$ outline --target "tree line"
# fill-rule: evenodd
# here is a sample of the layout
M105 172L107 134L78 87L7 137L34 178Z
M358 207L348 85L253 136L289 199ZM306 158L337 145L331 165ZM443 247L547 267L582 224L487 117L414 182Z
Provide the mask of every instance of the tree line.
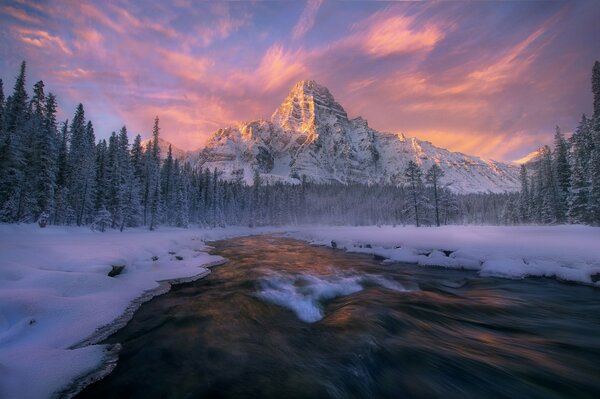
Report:
M536 223L545 224L574 223L600 225L600 62L596 61L592 70L593 115L590 119L584 114L572 136L567 139L557 126L554 138L554 145L552 149L547 145L540 149L533 161L521 166L520 173L521 188L519 197L513 201L509 201L505 210L505 223Z
M57 98L51 93L45 94L43 81L35 83L31 97L26 89L26 65L23 61L12 94L6 99L0 79L0 223L41 222L59 225L87 225L100 230L145 226L152 230L161 225L187 227L191 224L208 227L235 225L282 225L312 223L349 225L400 224L432 225L453 224L490 224L573 221L592 223L590 208L592 188L591 166L600 146L590 146L594 124L586 118L581 133L576 132L570 140L560 139L565 150L556 150L538 160L541 166L530 176L525 172L525 186L521 193L456 195L439 183L444 171L436 164L425 172L412 160L404 171L406 185L326 184L309 183L305 177L300 184L270 183L262 181L257 172L251 186L242 181L224 181L218 170L199 169L173 156L171 148L163 155L159 146L160 120L155 118L151 139L144 144L139 134L130 142L126 126L108 138L96 141L93 123L87 119L83 105L79 104L70 120L57 122ZM568 193L585 191L585 208L581 199L571 200L573 194L565 195L565 209L557 205L562 198L559 191L568 180ZM547 216L549 211L538 209L539 204L548 204L553 212L564 209L564 219ZM562 175L561 161L570 166L568 175ZM575 184L587 184L585 190L574 191ZM575 212L581 212L583 219L574 219ZM539 213L548 219L537 219Z

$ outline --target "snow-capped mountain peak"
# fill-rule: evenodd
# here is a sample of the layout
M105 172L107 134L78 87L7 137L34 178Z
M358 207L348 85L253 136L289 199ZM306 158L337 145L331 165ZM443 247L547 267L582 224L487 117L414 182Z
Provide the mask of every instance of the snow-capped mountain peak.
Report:
M436 147L429 142L407 137L403 134L382 133L370 128L366 120L361 117L349 119L345 110L335 99L327 88L312 80L304 80L295 84L269 121L258 120L219 130L213 135L204 149L194 157L190 157L198 167L220 170L223 179L252 181L255 171L260 173L263 181L275 181L298 182L305 178L310 181L322 183L336 182L343 183L373 183L404 184L404 170L410 160L416 161L425 171L435 162L446 172L441 182L446 184L455 192L465 193L476 192L501 192L518 190L518 169L513 165L490 161Z
M321 123L334 122L339 118L347 121L347 114L341 105L337 103L332 95L327 88L319 84L313 80L302 80L294 85L288 95L271 117L271 121L275 124L287 130L306 132L311 130Z

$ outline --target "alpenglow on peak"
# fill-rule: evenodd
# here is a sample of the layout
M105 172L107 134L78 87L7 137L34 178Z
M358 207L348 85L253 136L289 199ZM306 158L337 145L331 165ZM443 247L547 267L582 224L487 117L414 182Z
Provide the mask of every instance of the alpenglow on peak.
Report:
M303 80L296 83L292 88L287 96L272 116L271 119L273 123L280 126L285 129L297 131L306 131L310 129L320 122L329 119L338 119L347 120L347 114L343 108L335 99L328 89L313 80Z
M256 120L217 130L203 150L190 158L194 160L196 167L212 171L217 170L222 179L252 183L257 172L263 182L280 182L299 183L305 180L313 183L407 184L403 171L411 160L426 170L436 163L445 172L440 182L456 193L517 191L519 186L518 170L515 166L450 151L436 147L430 143L398 134L379 132L370 127L365 120L359 117L349 120L344 108L337 102L329 90L313 80L304 80L295 84L269 121Z

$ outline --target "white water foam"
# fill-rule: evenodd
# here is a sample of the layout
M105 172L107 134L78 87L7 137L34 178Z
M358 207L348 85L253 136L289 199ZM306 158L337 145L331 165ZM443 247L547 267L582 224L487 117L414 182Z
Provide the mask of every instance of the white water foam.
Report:
M364 289L365 284L374 285L399 292L408 292L403 286L397 282L381 276L367 275L349 275L317 276L305 274L274 274L259 280L261 288L257 295L261 299L292 310L300 320L310 323L323 319L323 310L321 302L341 296L349 295L360 291Z

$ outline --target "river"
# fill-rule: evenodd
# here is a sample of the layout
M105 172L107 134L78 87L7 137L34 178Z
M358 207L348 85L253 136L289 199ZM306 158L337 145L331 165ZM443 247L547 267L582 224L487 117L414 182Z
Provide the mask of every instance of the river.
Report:
M273 236L253 236L213 242L213 253L229 258L229 263L213 268L211 274L202 280L176 286L168 293L143 305L128 325L104 342L123 344L117 367L108 377L86 388L77 398L394 398L600 398L600 291L596 288L542 279L512 280L480 277L473 272L381 262L371 256L345 253L341 250L312 246L297 240Z

